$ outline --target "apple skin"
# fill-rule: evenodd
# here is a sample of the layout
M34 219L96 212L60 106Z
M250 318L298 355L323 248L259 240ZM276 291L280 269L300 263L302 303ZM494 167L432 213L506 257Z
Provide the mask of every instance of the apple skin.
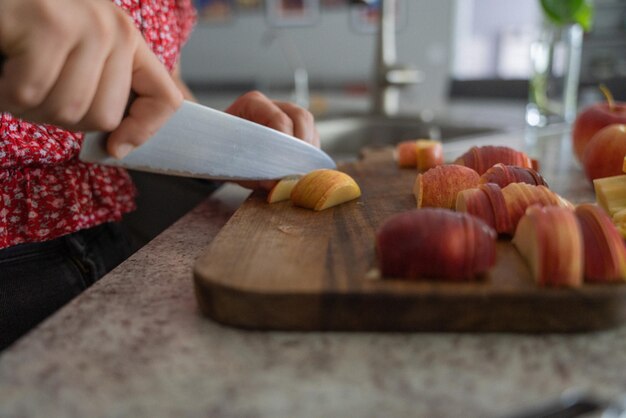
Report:
M463 190L458 193L455 205L455 211L462 213L468 213L480 219L493 229L499 232L496 228L496 220L493 206L482 185L480 187Z
M400 142L396 146L394 156L400 168L417 168L421 173L429 169L435 167L444 163L442 142L428 139L418 139L416 140L408 140Z
M544 207L532 206L526 212L519 222L512 242L529 265L533 277L536 283L543 286L560 287L578 287L582 285L583 279L583 239L581 229L574 212L566 208L551 206Z
M542 185L547 186L545 179L537 172L533 168L515 166L498 163L487 170L481 177L480 182L481 184L490 183L494 183L502 187L504 187L511 183L525 183L533 185Z
M443 147L440 141L424 139L416 140L417 152L417 158L416 162L418 171L423 172L440 165L444 164Z
M610 218L599 206L587 203L578 205L575 210L582 231L584 246L584 252L585 280L591 282L624 282L626 278L626 248L620 234Z
M324 169L319 169L308 173L301 178L292 189L290 198L293 204L300 207L320 211L360 197L361 193L359 186L348 174L336 170Z
M584 151L582 161L586 176L591 181L600 178L616 176L623 173L623 164L626 153L626 124L611 124L599 130L589 141Z
M475 171L470 168L458 165L450 164L438 166L428 170L424 173L418 174L413 189L418 208L425 207L438 207L454 209L458 192L470 188L478 187L480 177Z
M465 190L457 195L456 206L457 211L469 213L481 219L496 230L500 234L510 235L514 233L519 221L529 207L533 205L544 206L557 206L573 210L572 204L544 186L535 186L523 183L512 183L501 189L497 184L491 183L482 184L477 188Z
M585 149L592 137L601 129L612 124L626 124L626 103L619 102L615 102L613 110L606 101L589 106L578 114L573 126L572 133L573 148L578 161L582 163Z
M481 175L494 165L498 163L523 167L533 168L533 160L525 154L525 153L506 146L484 146L478 147L474 146L455 160L454 164L462 165L472 168ZM538 162L534 164L539 165Z
M468 281L485 272L495 264L496 254L496 232L482 221L466 213L457 213L447 209L435 208L426 208L401 213L393 216L384 222L376 232L376 250L382 275L389 278L427 279L437 279L453 281Z
M394 154L394 158L396 159L397 163L400 168L413 168L417 166L417 148L415 140L407 140L401 142L396 145Z

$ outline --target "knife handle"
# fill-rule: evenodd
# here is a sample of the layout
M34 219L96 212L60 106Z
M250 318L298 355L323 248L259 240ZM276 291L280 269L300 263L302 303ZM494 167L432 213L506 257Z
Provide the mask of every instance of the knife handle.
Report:
M3 71L3 67L5 60L6 62L6 57L0 51L0 76L2 76Z

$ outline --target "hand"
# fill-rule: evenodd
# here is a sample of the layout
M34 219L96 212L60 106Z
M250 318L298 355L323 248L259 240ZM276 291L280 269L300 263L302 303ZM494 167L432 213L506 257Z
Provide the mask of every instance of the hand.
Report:
M0 0L0 50L6 57L0 80L0 110L32 122L53 124L72 130L88 130L111 131L108 143L108 153L120 158L148 139L182 103L182 95L165 68L151 51L127 14L108 0ZM131 90L137 95L124 118L124 113Z
M313 115L308 111L292 103L276 101L271 100L261 93L257 91L252 91L240 97L226 109L227 113L258 123L296 137L319 148L320 144L319 134L315 126ZM269 190L277 183L274 181L262 181L256 182L248 181L237 183L244 187L251 188L261 188Z

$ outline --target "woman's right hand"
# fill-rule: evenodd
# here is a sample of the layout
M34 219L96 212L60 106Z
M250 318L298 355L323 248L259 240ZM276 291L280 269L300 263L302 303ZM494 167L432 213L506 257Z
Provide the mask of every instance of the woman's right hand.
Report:
M148 139L182 103L182 95L163 65L151 51L128 15L110 0L0 0L0 50L6 58L0 76L0 111L11 112L14 116L36 123L47 123L78 131L111 131L108 144L109 153L120 158ZM131 90L136 94L126 116L124 114Z

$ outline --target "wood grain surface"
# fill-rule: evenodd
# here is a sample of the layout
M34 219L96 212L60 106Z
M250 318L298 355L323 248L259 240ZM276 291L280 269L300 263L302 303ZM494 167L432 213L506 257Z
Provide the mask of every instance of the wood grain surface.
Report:
M586 285L578 289L545 289L535 285L524 262L508 240L498 241L496 265L487 275L471 283L451 283L376 278L375 231L387 217L416 207L411 191L416 175L414 170L398 169L392 159L391 149L371 152L361 161L344 165L340 169L353 176L362 189L362 198L319 213L291 206L290 202L266 204L264 192L255 192L234 215L194 265L195 294L202 313L221 323L251 329L298 330L409 331L524 332L575 332L610 328L626 321L626 285Z

